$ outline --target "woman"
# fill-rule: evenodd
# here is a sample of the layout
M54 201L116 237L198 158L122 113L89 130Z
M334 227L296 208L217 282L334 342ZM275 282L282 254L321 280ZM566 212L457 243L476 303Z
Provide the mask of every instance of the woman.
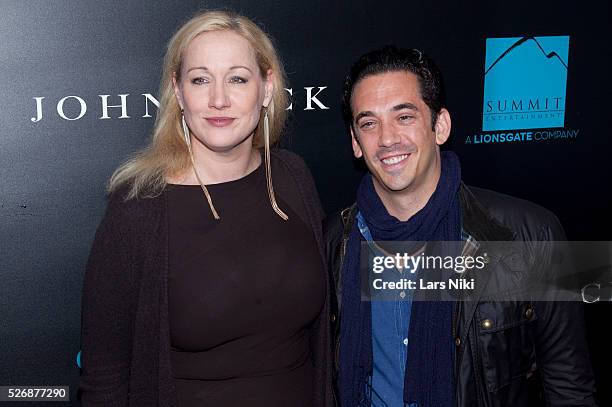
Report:
M328 406L332 404L329 346L328 289L322 253L319 204L312 178L302 160L288 151L270 151L270 145L279 139L285 117L286 99L283 70L271 41L250 19L224 12L205 12L191 19L171 38L165 58L160 105L151 145L116 171L109 183L110 198L107 212L97 232L87 267L83 293L82 364L81 390L83 405L126 406Z

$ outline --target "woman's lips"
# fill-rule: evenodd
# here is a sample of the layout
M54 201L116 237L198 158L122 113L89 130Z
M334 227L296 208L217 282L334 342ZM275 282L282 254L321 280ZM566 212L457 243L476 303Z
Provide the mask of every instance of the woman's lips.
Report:
M211 125L215 127L225 127L231 124L232 124L235 119L234 118L226 117L210 117L205 120Z

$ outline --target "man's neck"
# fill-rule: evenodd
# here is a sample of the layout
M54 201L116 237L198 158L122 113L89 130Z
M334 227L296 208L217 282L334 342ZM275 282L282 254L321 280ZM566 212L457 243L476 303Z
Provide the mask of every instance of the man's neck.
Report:
M374 180L374 187L383 204L391 216L396 218L401 221L407 221L418 212L424 208L435 191L440 177L440 172L438 171L433 179L429 182L401 191L391 191L380 185Z

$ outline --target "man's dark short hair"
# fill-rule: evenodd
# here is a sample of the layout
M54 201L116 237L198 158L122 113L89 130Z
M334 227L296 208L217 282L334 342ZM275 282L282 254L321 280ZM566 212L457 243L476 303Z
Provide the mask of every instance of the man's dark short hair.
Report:
M420 87L421 96L424 102L429 108L431 112L432 129L435 128L438 115L446 105L446 98L442 74L432 59L417 49L405 49L387 45L382 48L372 51L360 57L352 67L345 80L343 91L343 111L344 119L349 129L353 129L353 115L351 107L351 100L354 88L358 82L368 76L389 72L402 71L410 72L417 76Z

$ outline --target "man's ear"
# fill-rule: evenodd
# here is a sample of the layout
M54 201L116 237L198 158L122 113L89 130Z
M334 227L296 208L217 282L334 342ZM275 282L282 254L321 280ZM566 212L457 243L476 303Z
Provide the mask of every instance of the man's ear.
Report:
M450 135L451 129L451 119L450 114L446 108L442 108L438 115L436 123L434 127L435 134L436 138L436 144L441 145L445 143L448 139Z
M358 139L355 135L353 127L351 126L350 130L352 142L352 146L355 158L361 158L363 155L363 153L359 143Z
M172 78L175 97L176 97L181 110L184 108L182 96L182 92L180 88L180 85L177 80L176 73L174 73Z
M264 84L265 88L264 98L263 103L263 107L267 108L271 102L272 100L274 89L274 73L271 68L267 72Z

